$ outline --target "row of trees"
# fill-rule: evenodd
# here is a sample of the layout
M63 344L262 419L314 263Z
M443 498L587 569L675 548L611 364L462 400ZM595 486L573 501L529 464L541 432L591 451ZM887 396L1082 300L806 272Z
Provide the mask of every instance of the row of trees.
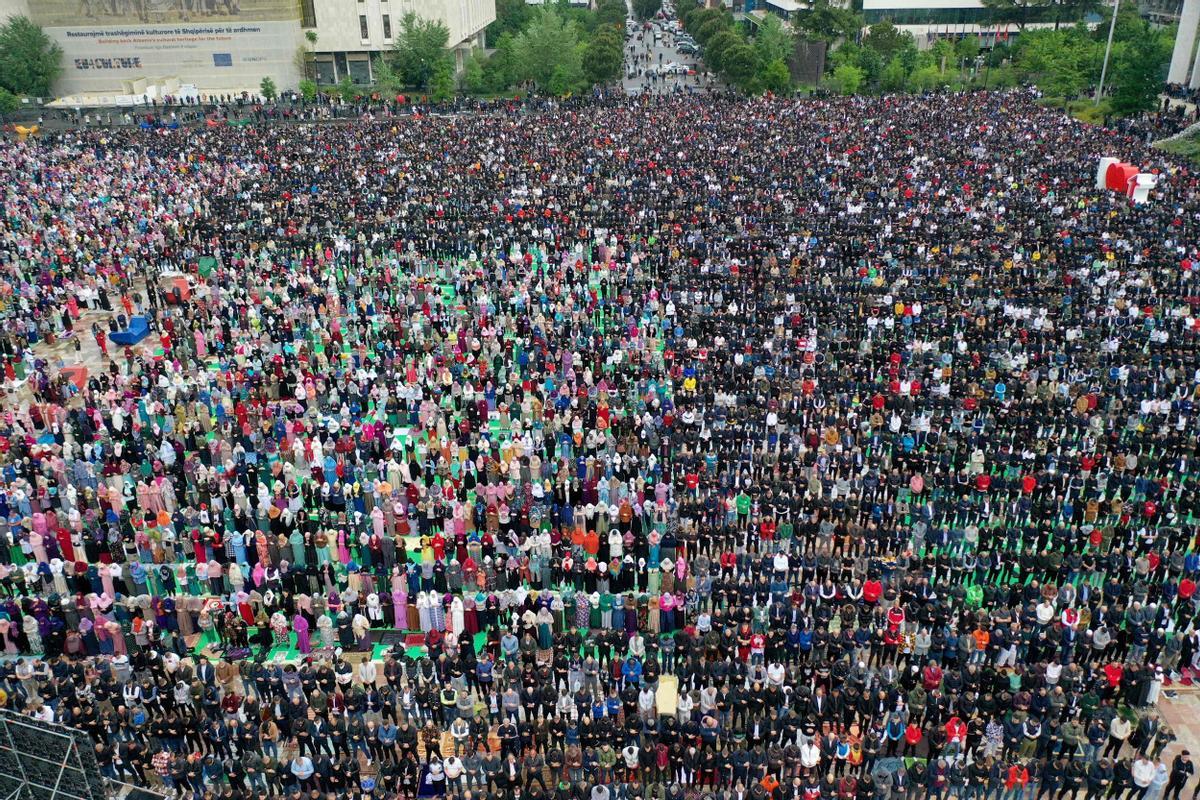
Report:
M562 0L539 7L528 6L523 0L496 0L497 18L486 30L488 46L495 49L491 56L478 49L465 61L461 74L456 75L452 52L448 49L449 31L442 21L422 18L411 11L400 20L393 49L374 63L375 91L385 94L419 92L438 102L448 100L460 91L472 94L502 94L524 85L563 96L620 78L622 70L626 8L623 0L602 0L595 10L575 7ZM367 90L346 79L331 90L348 100L364 94ZM308 99L317 96L318 86L308 78L300 83L300 94ZM650 14L657 13L662 0L654 0L656 7L643 6Z
M498 0L497 19L488 29L488 44L496 49L489 58L477 53L465 64L463 87L473 93L502 93L523 85L559 95L577 92L618 79L622 75L625 23L627 11L624 0L603 0L592 10L559 2L538 7L530 7L522 0ZM656 14L658 9L645 6L643 10Z
M463 83L465 90L476 93L502 93L522 84L531 84L541 90L564 94L616 79L621 73L623 54L623 31L627 12L623 0L602 0L594 11L569 5L562 1L537 7L530 6L523 0L496 0L497 18L486 30L488 45L496 50L489 59L478 53L466 64Z
M740 26L734 24L732 16L723 8L705 8L690 3L680 16L681 23L701 47L706 65L733 85L748 93L774 92L785 93L793 89L788 63L795 49L793 34L785 28L778 18L769 14L764 17L753 38L748 37Z
M875 24L857 41L846 39L829 58L830 86L845 93L925 91L947 86L956 89L971 85L999 88L1021 84L1036 85L1049 96L1068 102L1089 92L1098 84L1109 26L1107 20L1091 29L1080 21L1068 27L1025 30L1011 47L1006 41L988 41L983 49L979 37L965 37L954 42L943 40L920 52L911 36L887 22ZM1139 16L1132 3L1122 8L1116 24L1108 83L1111 90L1106 108L1121 116L1155 109L1171 52L1173 30L1153 27Z

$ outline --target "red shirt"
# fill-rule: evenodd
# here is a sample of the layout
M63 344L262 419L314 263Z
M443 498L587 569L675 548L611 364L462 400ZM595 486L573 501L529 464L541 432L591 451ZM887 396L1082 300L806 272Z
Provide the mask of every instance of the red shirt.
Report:
M1104 667L1104 673L1110 687L1116 688L1120 683L1123 676L1123 666L1114 662Z
M863 586L863 600L869 603L874 603L878 601L882 594L882 586L880 581L876 580L867 580Z

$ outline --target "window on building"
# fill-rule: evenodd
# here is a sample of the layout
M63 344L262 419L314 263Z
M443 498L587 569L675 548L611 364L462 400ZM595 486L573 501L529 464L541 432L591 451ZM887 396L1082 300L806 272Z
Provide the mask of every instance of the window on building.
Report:
M314 28L317 24L314 4L314 0L300 0L300 6L302 18L301 24L303 28Z
M390 18L390 14L382 14L382 25L383 37L386 41L392 39L392 31Z
M364 54L359 54L348 58L348 73L352 82L358 85L369 85L371 81L369 58Z
M367 15L359 15L361 39L365 40L369 39L369 29Z
M315 65L318 84L334 84L338 82L338 78L333 57L328 55L318 55L315 60Z

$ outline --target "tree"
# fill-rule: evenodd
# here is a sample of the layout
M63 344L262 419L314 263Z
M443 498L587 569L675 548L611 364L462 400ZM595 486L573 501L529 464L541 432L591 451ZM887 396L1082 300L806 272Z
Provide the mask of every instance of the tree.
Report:
M271 77L267 76L262 78L260 85L260 94L268 101L273 101L278 95L277 87L274 81Z
M607 27L615 30L623 28L627 16L627 9L623 0L602 0L595 11L594 20L597 27Z
M1115 60L1112 72L1113 91L1111 101L1112 110L1121 115L1130 115L1152 110L1158 106L1158 95L1165 79L1165 71L1171 55L1171 41L1145 24L1140 36L1129 41Z
M448 59L443 59L436 66L429 82L430 95L434 102L446 102L453 98L455 93L455 83L454 68Z
M524 0L495 0L496 18L486 29L486 37L488 46L494 48L505 33L515 36L520 33L532 18L533 10Z
M716 72L722 72L724 68L724 58L729 49L741 43L742 39L738 34L731 30L723 30L712 38L704 48L704 59L708 66Z
M439 65L448 61L449 28L439 20L429 20L418 17L414 12L408 12L402 19L392 55L392 65L404 84L421 89L428 89Z
M851 39L862 26L861 17L852 11L833 5L827 0L816 0L808 11L797 16L794 23L801 33L809 39L832 43L842 39Z
M1048 95L1069 100L1084 91L1098 75L1104 46L1090 38L1085 30L1072 28L1061 30L1037 30L1024 33L1019 41L1014 59L1014 68L1025 80L1035 83Z
M51 96L53 85L62 71L62 49L46 35L44 31L26 16L15 16L0 27L0 87L18 95L45 97Z
M864 47L873 50L885 59L889 58L905 47L908 41L911 41L911 35L900 31L895 25L888 21L884 21L871 26L862 41Z
M589 81L594 84L610 82L621 75L623 60L623 43L613 28L602 28L595 33L585 47L583 54L583 69Z
M701 25L697 30L695 34L696 41L702 45L706 44L709 40L722 31L727 30L730 26L729 22L722 16L710 19Z
M574 78L581 82L583 77L578 28L554 7L544 7L538 11L531 23L514 41L515 64L518 78L532 80L540 89L548 89L556 71L561 66L558 78L559 85Z
M759 73L759 84L764 91L769 91L778 95L785 95L790 93L792 88L791 75L785 62L781 58L766 64Z
M909 76L908 83L910 90L917 92L933 90L945 84L945 80L938 66L928 65L914 72Z
M1102 4L1097 0L1047 0L1054 18L1055 29L1058 29L1063 22L1073 23L1081 21L1089 14L1101 10ZM1136 4L1129 4L1134 12L1138 12ZM1104 26L1097 26L1106 29Z
M21 102L19 97L6 89L0 88L0 118L13 113L20 107Z
M1029 22L1037 21L1044 16L1049 7L1050 0L982 0L983 6L991 11L990 15L994 23L1010 23L1015 24L1021 32Z
M301 97L307 102L311 102L317 98L318 88L316 83L312 80L306 78L300 81L298 87Z
M724 20L724 15L721 10L714 8L704 8L695 10L685 15L684 22L686 28L694 35L698 35L698 32L704 25L713 20Z
M396 72L387 58L380 58L374 66L373 72L375 85L390 95L401 92L404 87L404 81Z
M570 64L560 63L555 68L545 88L551 93L560 96L565 96L573 92L581 82L580 77Z
M634 0L633 3L634 12L639 19L646 20L653 18L662 8L662 0Z
M484 60L478 50L474 50L464 65L462 80L463 89L467 92L473 94L483 93L485 89Z
M318 40L318 32L310 29L305 31L304 35L305 43L299 46L295 58L295 62L302 75L307 79L316 79L316 72L314 54L316 44Z
M343 77L337 86L337 91L341 98L345 102L349 102L355 99L359 95L359 91L348 75Z
M776 61L786 61L793 53L795 48L792 34L785 28L779 18L773 14L767 14L759 25L754 37L754 47L760 62L764 65L768 65Z
M905 87L909 73L899 56L894 56L886 65L880 77L880 88L886 92L895 92L902 91Z
M851 95L856 94L863 82L865 75L862 69L850 64L843 64L836 69L833 74L833 79L842 93L846 95Z
M502 92L511 87L518 79L519 72L516 51L516 39L511 33L506 33L498 40L496 50L484 65L484 80L487 90L493 92Z
M963 59L972 60L978 56L980 51L980 40L978 36L965 36L956 42L954 48L956 56Z
M758 64L758 60L752 46L746 43L739 43L728 49L723 58L723 71L730 81L745 91L756 75Z

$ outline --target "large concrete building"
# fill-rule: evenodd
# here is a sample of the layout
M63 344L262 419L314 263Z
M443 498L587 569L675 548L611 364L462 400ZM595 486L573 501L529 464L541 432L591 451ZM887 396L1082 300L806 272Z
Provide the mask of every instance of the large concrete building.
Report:
M483 45L483 29L495 19L495 0L0 0L0 19L27 14L64 48L64 71L55 92L59 95L104 94L123 98L144 96L145 86L193 87L200 93L256 90L263 77L271 77L281 89L296 87L308 61L315 65L320 82L334 83L345 77L362 84L373 81L372 60L393 46L402 18L410 11L428 19L441 19L450 30L450 44L459 67L472 48ZM305 34L316 33L315 43Z
M373 76L373 61L379 54L392 48L403 17L411 11L421 17L439 19L446 24L457 67L461 69L465 58L473 48L484 46L484 28L496 19L495 0L302 0L304 23L318 34L314 48L317 73L321 83L335 83L347 75L356 83L369 83Z

